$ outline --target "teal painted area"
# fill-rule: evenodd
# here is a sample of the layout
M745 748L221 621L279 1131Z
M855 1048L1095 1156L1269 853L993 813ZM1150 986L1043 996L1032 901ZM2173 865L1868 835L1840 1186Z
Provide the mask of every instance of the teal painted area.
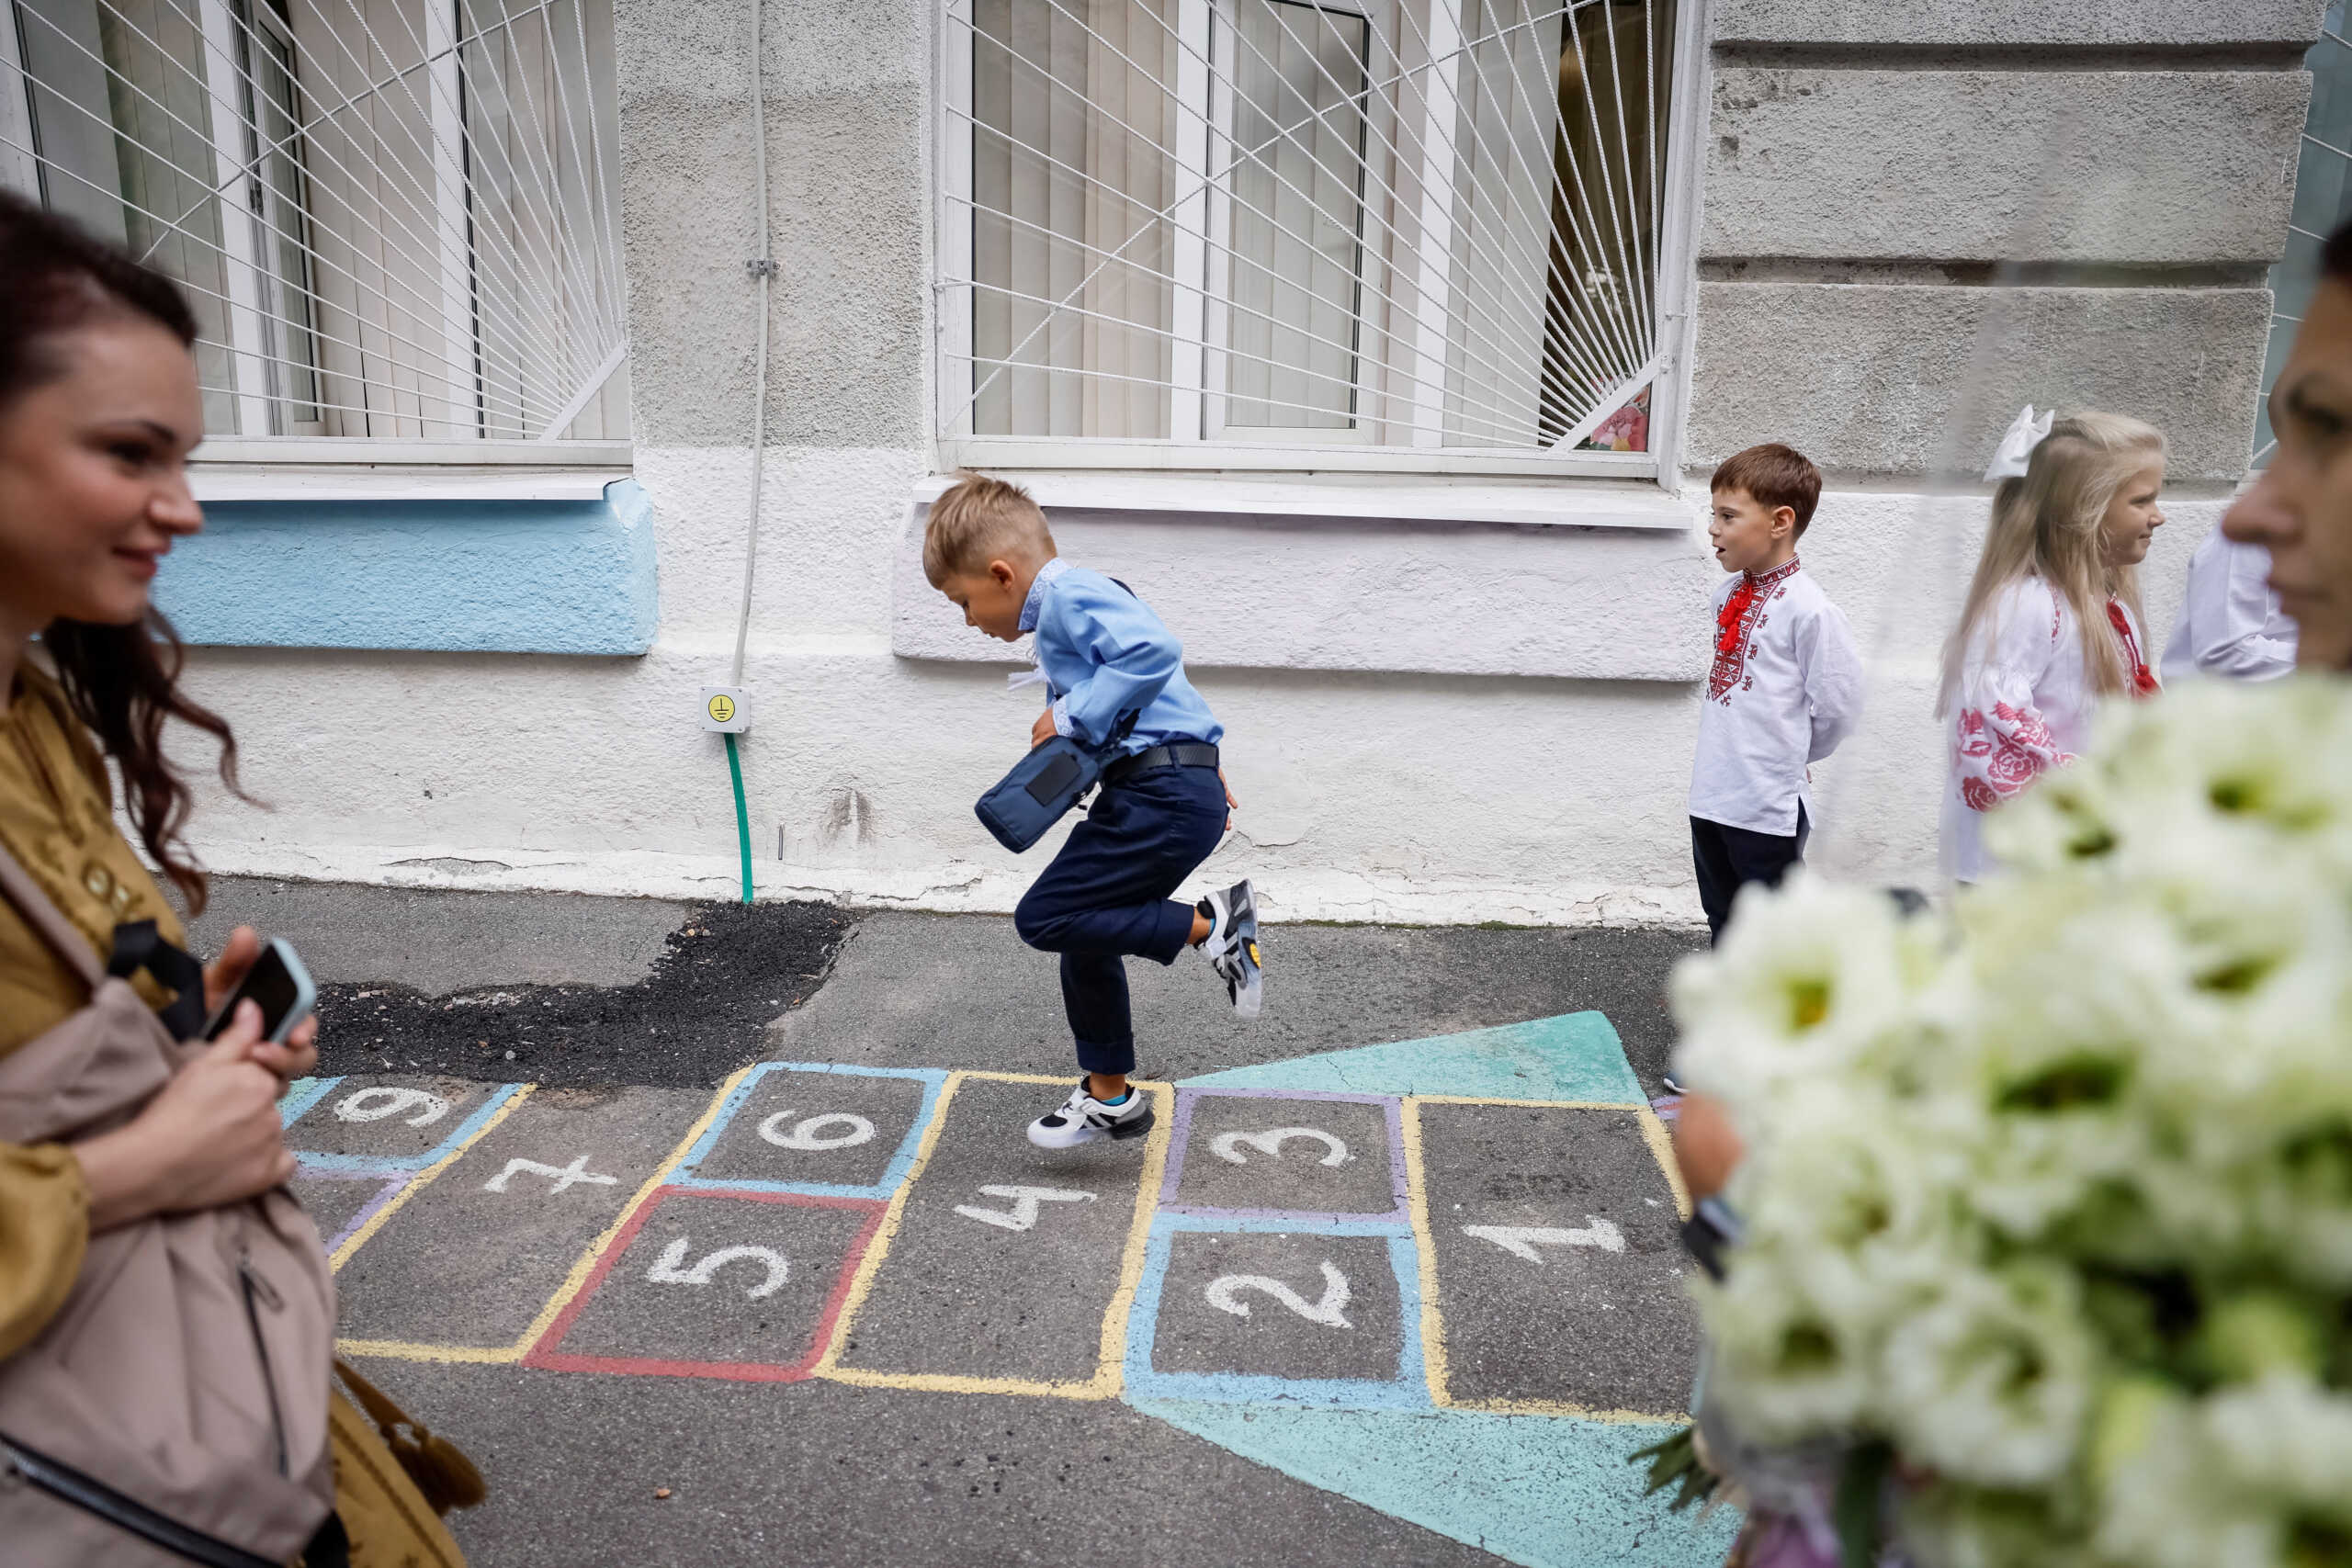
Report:
M1634 1104L1645 1099L1612 1026L1601 1012L1587 1011L1472 1032L1325 1053L1212 1073L1181 1081L1187 1087L1242 1088L1383 1094L1434 1094L1482 1099L1577 1100Z
M205 532L176 545L157 577L154 597L187 642L204 645L605 655L643 654L652 644L658 615L652 507L643 488L626 479L607 486L602 499L572 501L470 501L228 502L207 506Z
M1502 1415L1450 1408L1410 1412L1137 1399L1133 1406L1246 1458L1529 1568L1714 1568L1727 1553L1739 1517L1726 1508L1697 1522L1641 1494L1645 1468L1625 1462L1627 1455L1670 1434L1670 1425L1600 1423L1559 1416Z

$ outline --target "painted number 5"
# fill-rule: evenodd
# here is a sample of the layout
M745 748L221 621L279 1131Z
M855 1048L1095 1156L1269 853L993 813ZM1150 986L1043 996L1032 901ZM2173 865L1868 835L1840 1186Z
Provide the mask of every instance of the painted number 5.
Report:
M760 1137L775 1145L791 1150L820 1151L852 1146L868 1142L877 1135L876 1126L867 1119L850 1113L824 1113L808 1117L788 1127L784 1124L796 1113L784 1110L764 1119L758 1127Z

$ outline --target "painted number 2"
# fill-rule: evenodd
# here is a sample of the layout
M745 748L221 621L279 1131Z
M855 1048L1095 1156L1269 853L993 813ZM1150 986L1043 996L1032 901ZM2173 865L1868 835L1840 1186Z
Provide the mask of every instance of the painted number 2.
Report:
M1296 1315L1326 1327L1352 1328L1344 1310L1352 1297L1345 1275L1328 1258L1319 1265L1325 1289L1320 1300L1310 1303L1283 1281L1259 1275L1228 1275L1218 1278L1206 1288L1205 1299L1213 1308L1238 1316L1250 1317L1251 1308L1242 1294L1250 1292L1262 1292Z
M876 1127L864 1117L843 1112L825 1113L807 1117L786 1128L786 1124L795 1112L783 1110L761 1122L758 1135L772 1145L791 1150L818 1151L853 1146L868 1142L876 1136Z

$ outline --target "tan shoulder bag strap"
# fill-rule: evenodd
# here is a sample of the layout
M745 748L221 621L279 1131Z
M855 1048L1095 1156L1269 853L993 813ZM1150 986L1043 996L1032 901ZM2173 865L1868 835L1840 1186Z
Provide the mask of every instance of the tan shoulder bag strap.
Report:
M85 938L64 916L4 844L0 842L0 890L74 972L80 975L95 993L107 978L106 969Z

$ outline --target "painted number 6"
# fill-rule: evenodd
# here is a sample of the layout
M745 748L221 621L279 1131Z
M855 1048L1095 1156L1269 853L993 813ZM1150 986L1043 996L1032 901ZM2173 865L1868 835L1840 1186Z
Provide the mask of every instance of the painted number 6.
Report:
M818 1151L853 1146L868 1142L877 1134L875 1125L865 1118L848 1113L823 1113L804 1118L787 1129L784 1123L796 1113L783 1110L764 1119L758 1128L760 1137L775 1145L791 1150Z

